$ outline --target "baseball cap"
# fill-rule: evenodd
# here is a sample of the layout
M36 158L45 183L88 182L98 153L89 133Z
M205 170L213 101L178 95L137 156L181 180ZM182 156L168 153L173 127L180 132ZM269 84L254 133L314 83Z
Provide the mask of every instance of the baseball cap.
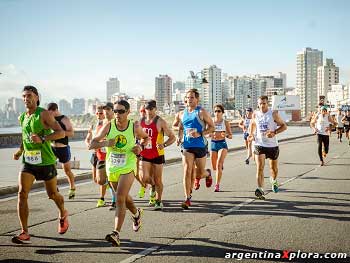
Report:
M247 107L249 108L246 108L247 113L248 112L252 112L253 111L251 107Z
M151 109L156 108L156 101L154 100L149 100L145 105L145 109Z
M328 108L327 106L323 106L322 105L321 110L326 110L327 112Z
M113 109L113 103L109 102L108 102L103 106L103 110L104 109L108 108Z

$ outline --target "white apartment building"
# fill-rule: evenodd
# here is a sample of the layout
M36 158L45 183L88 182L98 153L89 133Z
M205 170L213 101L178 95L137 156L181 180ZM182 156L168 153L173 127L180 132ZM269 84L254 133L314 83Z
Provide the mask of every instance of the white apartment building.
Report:
M323 95L324 96L326 101L328 100L328 92L332 90L332 85L340 83L339 82L339 67L336 67L335 62L334 64L333 59L326 59L326 60L323 66L319 66L317 70L317 95L318 97Z
M328 103L331 107L331 109L337 109L341 107L341 105L346 104L346 102L348 99L348 91L346 86L341 84L333 84L335 85L331 85L331 89L327 92L327 99Z
M120 91L120 82L117 77L113 78L109 78L109 79L106 83L106 101L109 102L111 101L111 98L113 94L121 92Z
M172 102L172 80L170 76L166 75L158 75L160 76L155 78L155 99L157 102L157 106L158 110L163 111L164 109L164 105L167 109Z
M323 60L323 52L319 50L310 48L308 47L297 53L297 81L296 83L297 93L300 97L301 115L303 118L312 111L315 111L317 107L319 99L317 93L317 70L319 66L322 66Z
M221 69L216 66L217 65L212 65L211 67L205 68L201 71L202 77L209 83L204 83L202 84L203 102L202 106L211 113L213 110L214 105L223 103L222 97L223 97L222 91L221 76Z

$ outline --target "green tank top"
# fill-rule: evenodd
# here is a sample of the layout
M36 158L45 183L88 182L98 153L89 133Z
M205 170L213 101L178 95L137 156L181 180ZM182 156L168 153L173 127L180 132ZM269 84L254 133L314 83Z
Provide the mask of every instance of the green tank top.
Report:
M52 129L45 129L41 121L40 116L41 112L45 110L38 106L34 113L28 116L26 113L22 113L19 118L20 124L22 128L22 141L24 149L23 156L23 163L26 163L39 166L51 165L56 163L56 157L53 152L49 141L45 141L44 143L33 143L31 139L31 134L36 134L40 136L48 135L52 133Z
M132 151L132 149L135 145L134 124L130 119L128 122L128 126L125 130L121 131L117 128L115 119L111 121L111 125L110 130L106 137L107 140L111 139L115 139L115 145L112 147L107 147L106 162L106 166L107 174L113 173L126 174L136 170L136 163L137 159L135 154Z

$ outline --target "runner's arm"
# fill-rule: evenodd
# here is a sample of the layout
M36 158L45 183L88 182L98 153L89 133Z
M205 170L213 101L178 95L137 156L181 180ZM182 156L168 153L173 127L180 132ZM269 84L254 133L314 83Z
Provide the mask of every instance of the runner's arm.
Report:
M232 133L231 126L229 121L225 120L226 134L226 136L228 139L232 139Z
M274 110L273 115L274 120L279 127L274 131L274 135L278 135L277 134L282 132L286 130L287 130L287 126L283 119L280 116L278 112L279 111L275 111Z
M249 125L248 130L249 137L248 137L250 141L253 141L254 137L254 135L256 128L255 117L255 113L253 113L252 118Z
M111 123L109 122L108 122L104 124L104 125L98 132L95 137L92 138L91 142L88 146L88 150L111 146L113 145L114 139L100 141L105 138L108 133L109 132Z
M176 138L174 134L170 128L168 126L167 122L163 119L161 119L161 128L164 132L164 134L168 137L167 142L166 140L163 144L163 147L167 147L172 144L176 141Z
M66 115L62 120L62 122L65 126L66 127L65 136L70 137L68 138L72 138L74 135L74 130L72 124L70 120Z
M22 154L24 150L23 144L22 140L19 148L13 155L13 159L15 160L18 160Z
M179 129L181 125L181 112L178 112L175 116L175 118L172 125L173 130L179 130Z
M65 133L61 126L59 124L50 113L46 110L45 110L41 112L41 119L43 124L46 129L49 129L53 130L53 133L40 137L40 136L36 134L32 134L32 136L31 137L34 143L42 143L45 141L51 141L60 139L65 137Z
M202 109L201 110L201 111L203 119L206 124L206 128L203 130L201 135L204 136L208 134L210 134L215 131L215 128L214 123L210 115L206 110Z
M88 147L90 145L92 138L92 136L93 124L91 124L87 133L87 135L85 139L85 143Z

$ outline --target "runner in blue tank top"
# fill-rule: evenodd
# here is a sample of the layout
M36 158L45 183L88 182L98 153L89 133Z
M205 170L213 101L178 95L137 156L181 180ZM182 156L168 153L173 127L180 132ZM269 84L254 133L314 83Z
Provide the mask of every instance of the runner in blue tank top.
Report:
M184 175L183 179L185 200L182 204L183 209L188 209L191 204L191 196L193 181L192 171L195 169L195 178L194 186L195 190L198 190L200 186L200 179L206 177L206 186L209 187L212 185L212 178L210 169L205 170L207 150L205 135L212 133L214 130L214 125L209 113L204 109L198 105L199 101L199 92L195 89L191 89L186 94L186 106L185 110L178 113L175 117L173 127L178 127L183 135L181 139L179 138L183 143L182 147L182 159L184 170Z

